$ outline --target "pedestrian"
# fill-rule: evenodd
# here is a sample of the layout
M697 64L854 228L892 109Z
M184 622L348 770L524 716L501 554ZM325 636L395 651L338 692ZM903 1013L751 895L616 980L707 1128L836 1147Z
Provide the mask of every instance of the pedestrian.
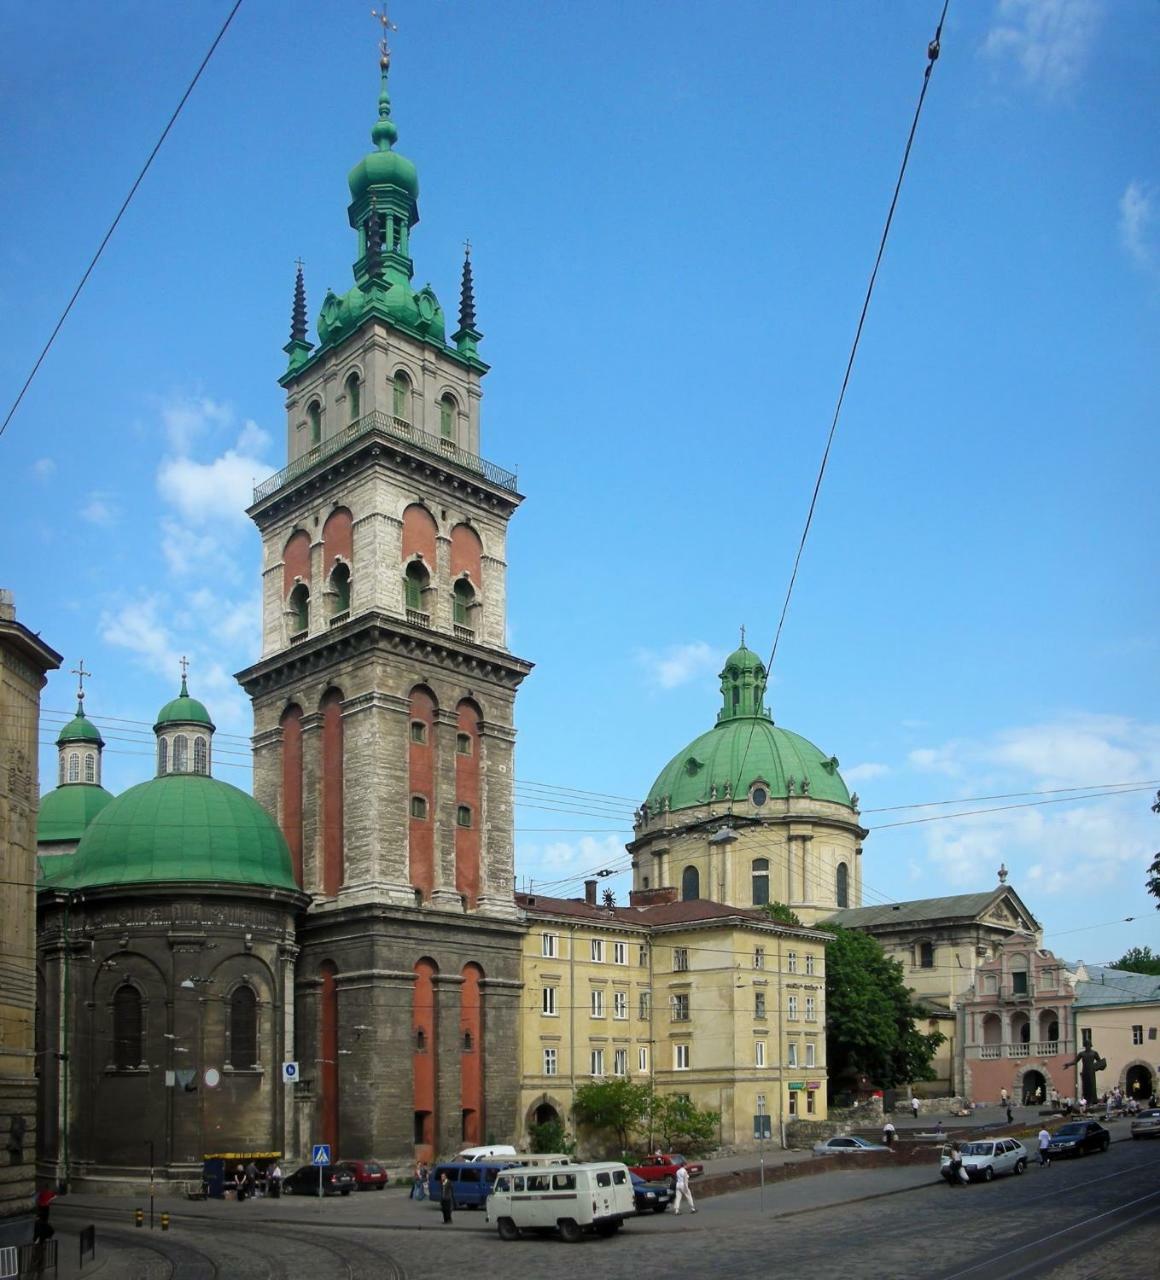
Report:
M1108 1091L1105 1096L1105 1120L1111 1120L1113 1111L1113 1095L1111 1091Z
M1006 1116L1008 1125L1013 1123L1013 1112L1011 1103L1009 1100L1006 1105Z
M1044 1125L1039 1132L1037 1140L1038 1144L1040 1163L1040 1167L1046 1167L1050 1165L1049 1145L1051 1136Z
M268 1175L269 1187L269 1194L271 1198L280 1198L280 1193L283 1174L279 1163L276 1160Z
M235 1190L236 1200L239 1202L245 1201L247 1192L245 1168L239 1163L236 1168L235 1173Z
M259 1185L260 1177L258 1168L255 1162L252 1160L247 1163L245 1172L246 1176L247 1192L251 1198L256 1198L259 1194L260 1189Z
M885 1124L883 1130L883 1141L888 1148L892 1146L895 1140L896 1134L896 1129L892 1122L888 1119Z
M420 1160L415 1167L410 1195L412 1200L424 1200L426 1196L426 1172L424 1163Z
M912 1096L910 1102L913 1120L917 1121L919 1116L920 1104L917 1097Z
M1008 1092L1005 1088L1001 1088L1001 1104L1005 1109L1008 1105Z
M680 1164L675 1177L675 1216L679 1216L682 1198L688 1201L691 1210L694 1215L697 1211L691 1191L688 1171L686 1166Z
M452 1222L453 1200L453 1188L446 1171L440 1175L440 1205L443 1223L448 1224Z
M35 1202L35 1218L33 1230L33 1275L42 1276L48 1262L46 1245L54 1238L55 1231L50 1221L51 1204L56 1197L56 1193L46 1188L38 1191Z

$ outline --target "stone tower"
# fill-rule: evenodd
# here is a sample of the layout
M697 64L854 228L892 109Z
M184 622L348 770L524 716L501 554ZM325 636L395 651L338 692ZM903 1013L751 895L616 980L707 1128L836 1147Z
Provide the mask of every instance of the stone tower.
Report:
M332 1141L346 1157L425 1158L514 1129L517 1084L516 1039L521 927L513 896L513 717L515 692L531 665L506 651L506 524L521 500L514 475L482 459L480 440L481 361L469 256L464 261L459 325L448 342L442 308L429 285L414 290L411 234L419 220L416 166L398 152L388 89L389 55L384 47L373 150L350 171L348 218L357 238L353 288L341 296L328 292L317 321L317 344L308 341L303 271L297 275L286 373L287 465L257 489L250 510L263 542L263 639L261 660L237 677L254 702L254 794L282 824L299 883L314 899L299 934L297 1029L299 1140Z

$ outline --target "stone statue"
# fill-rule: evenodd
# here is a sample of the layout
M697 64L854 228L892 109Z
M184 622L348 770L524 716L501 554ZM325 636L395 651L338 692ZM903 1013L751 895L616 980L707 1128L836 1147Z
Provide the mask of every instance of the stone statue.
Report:
M1081 1097L1092 1105L1097 1099L1096 1073L1107 1069L1107 1063L1090 1044L1084 1048L1072 1062L1064 1064L1063 1070L1080 1065Z

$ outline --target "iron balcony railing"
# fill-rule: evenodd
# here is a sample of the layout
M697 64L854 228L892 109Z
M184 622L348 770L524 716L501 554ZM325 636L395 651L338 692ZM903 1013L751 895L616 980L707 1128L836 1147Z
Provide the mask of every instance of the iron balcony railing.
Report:
M283 486L321 461L375 430L408 443L422 452L457 465L510 492L517 492L517 475L459 447L453 441L428 434L401 418L375 411L365 415L339 432L323 440L275 474L254 488L254 504L263 501Z

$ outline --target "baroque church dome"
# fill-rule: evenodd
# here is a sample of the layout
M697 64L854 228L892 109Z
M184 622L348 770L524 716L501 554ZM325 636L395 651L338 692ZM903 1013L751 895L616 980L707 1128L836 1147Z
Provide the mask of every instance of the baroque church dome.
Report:
M759 657L743 644L726 661L720 677L724 704L715 727L678 752L663 768L650 789L646 803L653 813L665 806L677 810L750 794L753 786L763 786L771 797L803 795L852 807L850 794L838 770L838 761L801 736L776 725L762 701L766 685L766 671Z

